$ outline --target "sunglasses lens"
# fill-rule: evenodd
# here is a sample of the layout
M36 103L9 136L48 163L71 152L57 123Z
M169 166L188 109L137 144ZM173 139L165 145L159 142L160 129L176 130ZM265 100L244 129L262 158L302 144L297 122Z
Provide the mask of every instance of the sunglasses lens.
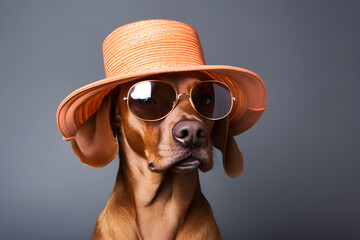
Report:
M128 104L129 108L134 115L142 119L147 120L156 120L161 118L167 115L172 109L174 103L176 99L176 93L172 86L163 82L155 81L145 81L137 84L132 87L129 92L128 100Z
M230 111L232 107L232 96L230 91L228 87L222 83L216 82L204 82L197 85L192 89L191 96L195 109L202 115L208 118L213 119L217 119L225 117Z

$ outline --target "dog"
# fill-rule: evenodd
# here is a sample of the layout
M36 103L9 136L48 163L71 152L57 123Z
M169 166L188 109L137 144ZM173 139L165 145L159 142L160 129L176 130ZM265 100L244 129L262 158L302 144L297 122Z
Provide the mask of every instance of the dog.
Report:
M98 217L93 239L222 239L214 218L210 205L202 194L199 181L198 168L204 172L209 171L213 166L212 152L214 146L224 153L224 168L232 174L239 175L243 169L243 158L233 137L228 132L228 118L216 121L206 119L195 112L188 98L181 98L178 104L167 117L160 121L142 121L131 114L124 100L130 87L135 83L131 82L122 86L107 97L96 114L92 117L81 127L72 143L74 151L84 164L95 166L103 165L103 161L108 161L104 156L111 155L115 152L119 152L120 165L114 189L105 208ZM198 72L163 74L138 80L157 79L174 84L179 92L187 92L198 82L209 79L208 75ZM113 139L117 134L117 142ZM191 165L195 160L196 164Z
M57 123L64 140L70 141L73 150L83 164L97 168L105 166L119 154L120 164L115 186L104 209L98 217L92 239L141 239L145 240L182 239L222 239L211 208L201 191L198 170L205 172L213 168L212 152L214 147L222 152L223 166L227 175L231 177L238 177L243 170L243 158L233 137L252 127L259 119L265 110L266 98L266 89L262 79L256 74L246 69L221 65L206 65L197 32L189 25L175 21L158 19L141 21L125 25L113 31L104 41L103 49L106 78L89 84L76 90L63 100L57 110Z

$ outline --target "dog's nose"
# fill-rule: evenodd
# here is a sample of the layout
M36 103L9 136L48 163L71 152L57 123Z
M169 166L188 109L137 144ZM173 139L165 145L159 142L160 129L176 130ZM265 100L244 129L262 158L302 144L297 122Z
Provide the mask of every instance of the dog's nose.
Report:
M207 135L207 133L205 125L199 121L195 120L184 120L184 121L177 122L173 128L173 135L174 139L181 143L184 147L193 148L200 147L205 143Z

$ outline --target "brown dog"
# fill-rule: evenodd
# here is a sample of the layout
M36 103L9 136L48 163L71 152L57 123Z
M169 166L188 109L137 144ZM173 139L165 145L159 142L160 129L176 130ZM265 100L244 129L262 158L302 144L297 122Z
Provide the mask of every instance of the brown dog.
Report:
M189 100L185 95L181 98L173 111L165 118L159 121L142 121L129 112L125 99L129 89L135 82L130 82L111 92L104 100L99 110L88 120L81 127L72 141L72 148L83 163L94 167L107 165L119 150L120 165L114 189L105 208L98 217L93 239L222 239L210 206L201 191L199 180L198 168L205 173L213 167L212 152L213 146L222 151L225 171L230 176L236 176L240 174L243 168L242 156L233 137L228 132L228 117L216 121L208 120L200 116L193 108ZM187 93L197 82L210 78L206 74L199 72L190 72L186 73L167 73L136 80L157 79L164 81L171 81L179 93ZM118 141L114 140L117 134Z
M206 65L198 35L195 29L186 24L171 20L153 19L127 24L116 29L105 38L103 45L104 63L106 78L89 84L74 91L60 103L57 113L57 122L64 140L71 140L72 148L82 162L92 167L103 167L113 160L119 152L120 165L115 187L105 208L98 218L93 239L221 239L211 208L201 192L199 182L198 169L205 172L213 167L212 148L215 147L222 151L224 171L231 177L236 177L242 172L243 166L242 156L233 137L247 130L257 122L266 109L266 86L257 74L245 69L226 65Z

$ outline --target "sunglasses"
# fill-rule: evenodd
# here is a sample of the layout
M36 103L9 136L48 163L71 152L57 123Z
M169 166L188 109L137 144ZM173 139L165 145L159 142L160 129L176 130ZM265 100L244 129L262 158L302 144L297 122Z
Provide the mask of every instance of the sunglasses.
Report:
M218 120L227 116L231 110L235 100L228 86L221 82L213 80L202 81L192 87L189 94L187 93L182 93L178 94L175 88L168 83L160 80L147 80L134 84L129 90L127 96L124 100L127 101L127 105L131 113L138 118L145 121L157 121L162 119L169 115L176 106L181 96L186 95L189 99L193 108L204 118L212 120Z

